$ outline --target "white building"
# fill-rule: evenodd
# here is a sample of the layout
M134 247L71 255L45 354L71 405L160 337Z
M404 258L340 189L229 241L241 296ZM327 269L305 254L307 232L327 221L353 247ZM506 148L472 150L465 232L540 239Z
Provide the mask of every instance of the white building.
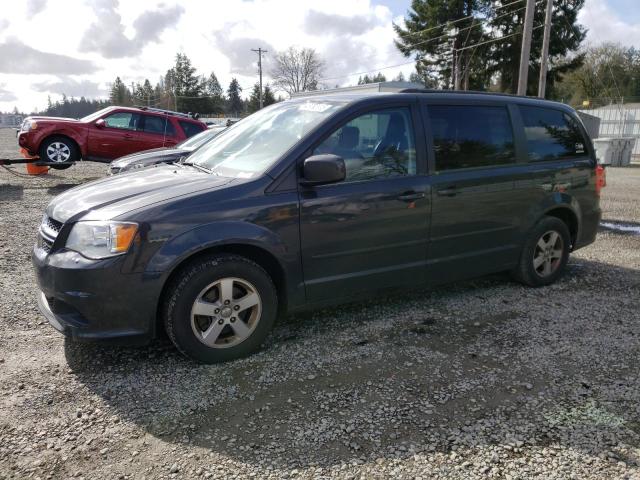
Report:
M20 127L24 119L24 115L8 113L0 113L0 128L15 127Z

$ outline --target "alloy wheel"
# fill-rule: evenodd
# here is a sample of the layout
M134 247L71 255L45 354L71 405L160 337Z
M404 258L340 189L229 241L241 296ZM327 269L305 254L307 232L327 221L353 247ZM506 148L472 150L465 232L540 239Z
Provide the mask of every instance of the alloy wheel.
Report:
M534 269L539 276L544 278L553 274L561 266L564 250L564 242L561 235L557 232L552 230L547 232L542 235L535 246L533 258L533 265Z
M208 285L199 293L194 302L191 311L191 327L198 340L211 348L226 348L234 346L242 342L252 334L260 320L262 309L262 303L256 287L246 280L231 277L221 279Z
M71 156L71 150L67 144L60 142L52 142L47 148L46 153L49 161L59 163L63 163L68 161Z

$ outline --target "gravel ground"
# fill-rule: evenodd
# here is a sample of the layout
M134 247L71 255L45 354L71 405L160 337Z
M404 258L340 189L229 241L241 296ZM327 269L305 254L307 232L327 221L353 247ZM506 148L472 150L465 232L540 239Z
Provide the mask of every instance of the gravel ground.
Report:
M52 197L69 187L104 175L105 165L83 164L42 177L17 177L0 168L0 358L0 478L368 478L640 479L640 328L638 306L640 287L640 235L603 228L596 243L572 255L566 276L558 284L538 290L523 287L502 276L494 276L280 320L263 351L247 359L216 366L197 365L179 355L166 340L138 349L68 343L49 326L38 312L29 254L43 210ZM610 169L602 203L606 221L631 223L640 221L640 168ZM0 129L0 155L15 155L14 132Z

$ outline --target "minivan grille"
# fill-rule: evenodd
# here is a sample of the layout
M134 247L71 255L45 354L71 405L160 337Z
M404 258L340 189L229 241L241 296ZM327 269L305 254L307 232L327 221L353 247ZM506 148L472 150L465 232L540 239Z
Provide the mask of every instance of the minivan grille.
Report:
M43 219L43 224L46 223L47 227L51 230L55 232L56 234L57 235L62 227L62 222L60 222L45 215Z
M52 249L54 243L63 225L63 223L56 220L45 215L42 220L39 231L39 240L38 245L44 252L49 253Z

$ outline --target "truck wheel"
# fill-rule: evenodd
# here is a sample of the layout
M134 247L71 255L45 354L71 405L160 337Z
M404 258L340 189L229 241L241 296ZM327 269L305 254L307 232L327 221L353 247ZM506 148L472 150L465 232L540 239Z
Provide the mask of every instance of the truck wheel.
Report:
M518 266L512 271L512 276L518 281L527 285L535 287L548 285L554 282L562 275L568 260L571 242L569 229L565 223L556 217L544 217L535 225L525 243Z
M57 169L65 169L70 167L72 163L79 159L79 152L74 142L65 137L59 136L47 138L41 145L39 153L40 160L42 161L55 163L57 165L51 165L52 168Z
M246 258L234 255L220 254L205 258L184 268L169 285L168 294L163 306L165 328L171 340L182 353L202 363L215 363L243 357L257 350L268 335L276 319L278 302L276 289L271 278L263 268Z

